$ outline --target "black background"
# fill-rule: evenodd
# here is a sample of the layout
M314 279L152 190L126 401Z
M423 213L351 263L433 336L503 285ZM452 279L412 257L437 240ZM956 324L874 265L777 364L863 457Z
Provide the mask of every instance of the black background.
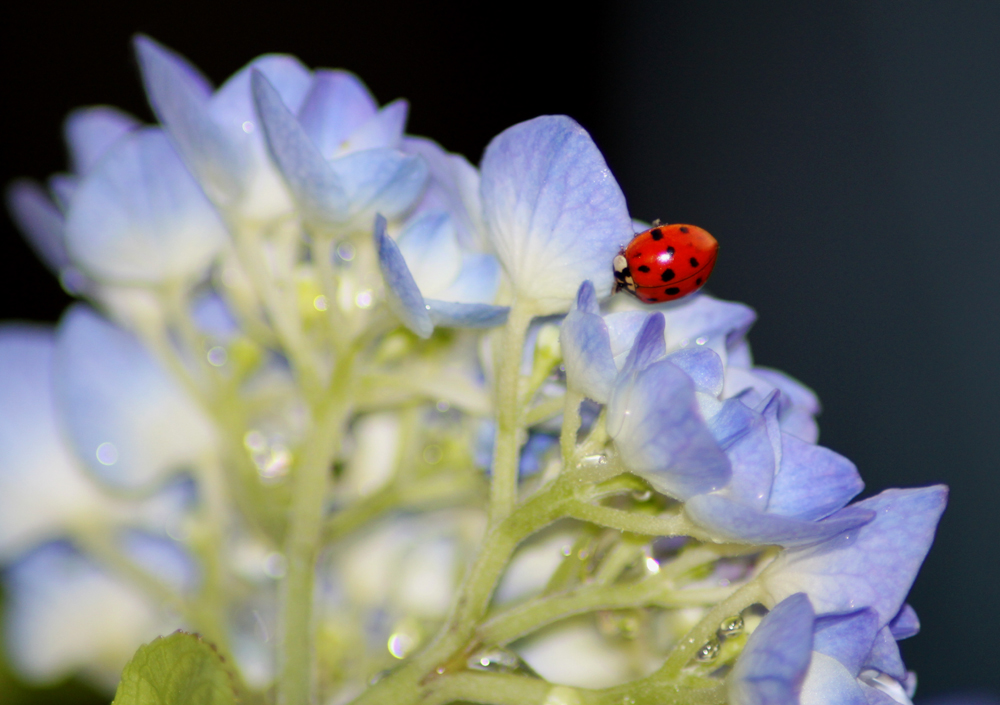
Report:
M77 105L111 103L150 120L128 41L133 31L144 31L189 57L217 84L260 52L296 53L307 65L351 68L365 80L381 102L404 96L411 101L410 133L425 134L476 162L491 136L515 122L545 113L567 113L589 128L616 173L635 217L701 224L719 238L723 252L710 286L715 294L752 304L761 316L751 336L757 362L785 370L816 388L824 403L821 441L857 462L871 494L887 487L948 482L953 492L937 541L910 598L923 619L923 634L902 644L908 665L919 673L921 696L968 690L1000 691L994 647L1000 616L995 600L1000 576L1000 485L997 454L1000 408L1000 2L734 2L639 0L583 10L582 5L368 2L362 5L234 2L115 6L20 3L3 14L3 183L21 174L39 178L66 167L59 127L64 114ZM0 239L0 317L54 321L69 300L4 219Z

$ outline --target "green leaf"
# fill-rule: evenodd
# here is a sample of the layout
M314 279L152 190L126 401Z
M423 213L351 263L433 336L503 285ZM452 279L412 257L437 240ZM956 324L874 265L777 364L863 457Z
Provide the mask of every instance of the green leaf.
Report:
M232 705L237 702L233 678L216 649L198 636L182 632L177 632L168 636L158 638L140 648L125 668L112 705Z

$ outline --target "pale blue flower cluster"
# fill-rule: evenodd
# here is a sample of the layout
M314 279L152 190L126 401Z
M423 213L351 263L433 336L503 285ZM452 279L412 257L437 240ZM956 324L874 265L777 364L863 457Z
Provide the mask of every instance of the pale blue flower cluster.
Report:
M745 337L756 317L751 309L703 294L652 308L612 294L612 259L636 230L622 193L588 133L566 116L543 116L508 128L490 143L478 169L430 140L406 135L407 103L378 104L357 77L343 70L309 70L291 56L260 56L216 90L182 57L142 36L135 45L147 92L161 126L149 127L110 107L77 110L65 122L73 172L52 177L47 190L26 180L9 188L10 212L66 289L88 301L71 306L55 329L12 322L0 328L0 548L6 595L5 634L8 657L23 678L46 683L77 672L110 687L139 644L178 628L197 630L235 660L240 688L278 691L291 704L311 688L329 702L381 697L365 683L396 659L424 658L446 684L459 652L462 672L503 674L483 687L464 680L454 699L493 703L488 693L553 684L545 703L629 702L628 684L702 691L705 704L909 704L916 684L895 643L918 632L916 613L904 602L946 505L946 487L888 491L851 505L864 486L853 463L817 443L818 400L807 387L779 372L754 366ZM436 684L416 679L411 696Z

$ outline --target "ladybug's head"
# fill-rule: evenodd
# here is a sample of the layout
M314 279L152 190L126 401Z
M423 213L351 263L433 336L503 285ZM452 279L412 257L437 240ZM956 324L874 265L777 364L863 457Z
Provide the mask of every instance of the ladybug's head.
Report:
M634 293L635 289L635 285L629 268L628 263L623 251L616 255L613 261L613 270L616 283L615 288L615 293L624 289Z

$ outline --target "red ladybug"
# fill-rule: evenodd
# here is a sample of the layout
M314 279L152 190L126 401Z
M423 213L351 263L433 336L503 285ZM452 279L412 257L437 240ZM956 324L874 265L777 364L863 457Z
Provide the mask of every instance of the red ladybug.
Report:
M717 260L718 243L712 235L700 227L683 224L661 225L655 222L653 227L636 235L632 240L612 261L616 282L615 291L626 290L645 303L657 303L679 299L696 291L708 280Z

